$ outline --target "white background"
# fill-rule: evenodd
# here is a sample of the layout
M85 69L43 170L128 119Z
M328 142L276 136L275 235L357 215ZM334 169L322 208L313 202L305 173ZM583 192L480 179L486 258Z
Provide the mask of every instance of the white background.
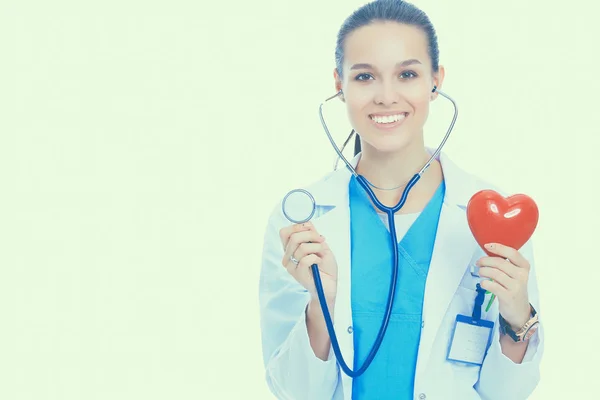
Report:
M335 37L342 22L363 1L256 1L214 2L180 1L44 2L4 2L0 7L0 184L0 322L0 399L212 399L271 398L265 385L261 357L257 293L263 232L271 209L287 191L318 179L331 169L334 155L320 126L317 111L319 103L334 93L333 73ZM597 40L600 33L591 2L505 1L433 1L415 1L431 17L439 36L441 63L447 68L443 89L458 102L460 116L445 150L459 165L513 193L527 193L540 207L535 253L547 340L540 385L532 399L588 397L595 393L598 327L596 314L598 271L598 163ZM441 97L434 103L426 129L427 145L437 146L452 116L451 105ZM338 140L344 139L349 128L341 102L330 102L324 110Z

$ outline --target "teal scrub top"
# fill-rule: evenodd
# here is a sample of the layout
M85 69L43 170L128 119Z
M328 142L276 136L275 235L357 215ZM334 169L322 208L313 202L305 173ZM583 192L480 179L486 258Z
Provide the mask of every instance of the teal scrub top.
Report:
M413 399L415 371L422 324L422 309L426 280L432 255L439 218L445 192L445 184L443 181L421 213L413 223L397 246L399 257L399 271L393 308L386 334L380 348L373 361L365 373L353 380L353 399L362 399ZM361 367L373 345L383 320L392 275L393 261L390 240L390 232L371 204L368 195L353 176L349 184L351 226L351 302L353 323L354 357L354 369Z

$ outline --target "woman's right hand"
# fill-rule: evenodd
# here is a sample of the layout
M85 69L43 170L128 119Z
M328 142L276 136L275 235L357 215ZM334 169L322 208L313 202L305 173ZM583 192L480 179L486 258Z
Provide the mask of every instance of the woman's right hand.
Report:
M326 300L335 299L337 291L337 264L334 256L327 244L326 239L319 234L312 223L308 222L303 224L296 224L280 229L280 236L284 250L284 255L282 260L282 264L287 270L302 286L306 288L313 298L318 299L311 266L317 263ZM299 261L297 265L291 260L292 256Z

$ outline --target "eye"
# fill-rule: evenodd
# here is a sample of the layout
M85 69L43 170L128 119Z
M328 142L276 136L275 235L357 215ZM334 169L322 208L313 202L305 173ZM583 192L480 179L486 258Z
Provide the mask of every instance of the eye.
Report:
M416 78L418 75L413 71L406 71L400 74L401 78L405 79L409 79Z
M359 73L355 78L355 80L360 81L364 81L370 79L368 78L372 78L372 75L367 73Z

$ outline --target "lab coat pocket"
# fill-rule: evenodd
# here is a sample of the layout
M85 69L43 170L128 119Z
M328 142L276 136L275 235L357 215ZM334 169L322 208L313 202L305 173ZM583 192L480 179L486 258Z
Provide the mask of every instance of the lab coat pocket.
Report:
M467 315L471 315L473 311L474 304L477 293L475 283L472 288L462 285L458 286L452 303L453 303L452 317L455 318L457 314Z
M472 277L480 278L479 277L479 268L476 264L476 263L480 258L484 257L488 256L487 255L482 249L478 247L476 251L473 254L473 256L468 265L468 271Z
M467 273L471 279L467 279L465 283L458 286L453 300L451 309L446 321L447 325L447 337L446 350L450 348L451 342L457 315L472 315L475 299L477 295L476 286L478 279L470 276L470 273ZM470 386L474 385L478 379L480 369L480 365L468 364L452 361L446 359L444 363L455 381L464 383L468 382Z
M482 278L472 275L471 270L471 264L469 264L454 295L453 303L455 301L460 308L460 313L467 315L471 315L476 295L477 295L477 284L481 282ZM472 263L476 262L480 257L474 255Z

